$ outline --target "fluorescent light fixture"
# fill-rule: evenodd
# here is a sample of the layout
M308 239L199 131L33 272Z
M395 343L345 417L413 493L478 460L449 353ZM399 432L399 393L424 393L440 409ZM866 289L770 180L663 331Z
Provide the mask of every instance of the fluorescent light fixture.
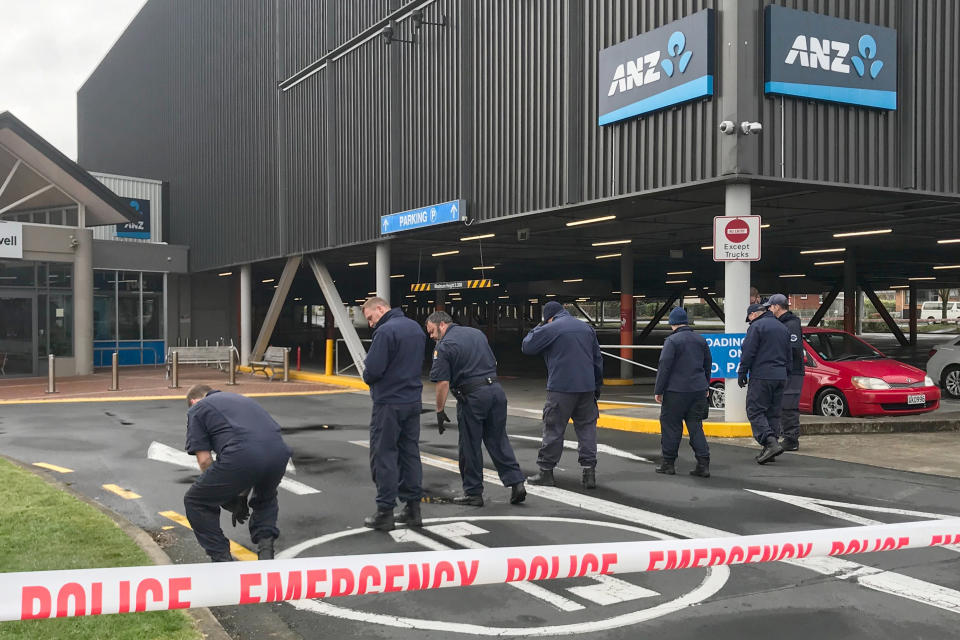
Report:
M595 223L612 220L617 217L614 215L608 215L599 217L568 222L566 224L567 227L571 227Z
M367 292L368 297L369 296L373 296L377 295L376 291L370 291L372 292Z
M446 251L442 252L432 253L432 257L438 257L459 254L459 250L449 250L451 251Z
M685 284L689 281L685 280L669 280L664 283L668 284Z
M933 269L936 270L956 269L960 269L960 265L946 265L944 266L934 266Z
M611 291L611 294L621 294L621 291Z
M545 297L551 298L556 297L556 294L546 294Z
M430 304L434 304L435 301L433 300L428 300L427 303Z
M701 246L700 249L703 250L713 250L715 246L711 245L707 245L709 246Z
M832 236L836 238L849 237L872 235L878 235L892 233L892 229L879 229L866 231L850 232L836 233Z
M667 275L689 275L693 273L692 271L676 271L674 272L667 272L666 276Z
M224 277L232 275L234 273L231 271L227 271L229 272L223 272L218 274L219 277Z
M777 277L781 278L798 278L805 277L806 274L782 274Z
M771 226L772 225L768 223L764 223L762 224L761 225L761 229L770 228Z
M417 297L413 294L409 294L404 297L408 298L415 298Z
M509 299L510 296L506 295L502 296L498 296L498 299Z
M405 274L394 274L390 275L390 279L403 278L405 277Z
M267 279L263 279L261 282L266 284L275 282L275 279L273 278L269 278Z
M934 277L911 277L913 278L908 278L908 281L929 281L937 279Z
M645 294L637 294L632 296L634 297L632 298L644 298L646 297Z
M845 260L836 260L834 261L827 261L815 262L814 265L817 266L822 266L833 265L844 264Z
M488 234L484 234L472 236L462 237L461 236L460 241L469 241L486 239L495 237L495 234L491 233Z
M599 242L595 242L590 245L596 247L601 246L609 246L618 245L629 244L633 241L630 239L626 239L622 240L606 241Z
M845 252L847 248L830 248L828 249L804 250L799 253L802 255L807 255L828 253L832 253Z
M692 291L696 291L696 287L690 287L689 290Z
M960 243L960 238L955 238L957 239L948 239L938 240L937 243L939 244L943 244Z
M362 261L364 262L357 262L349 263L348 266L351 267L367 266L370 263L366 261Z
M565 279L561 282L566 283L573 283L582 282L584 278L575 278L573 279Z
M303 300L302 297L298 297L294 298L294 301L301 301Z
M892 285L888 288L893 289L904 289L909 288L909 285Z
M476 266L471 269L480 271L489 270L495 269L495 266Z
M622 253L614 253L610 254L605 254L596 256L595 259L599 260L602 259L606 259L620 257L622 256Z

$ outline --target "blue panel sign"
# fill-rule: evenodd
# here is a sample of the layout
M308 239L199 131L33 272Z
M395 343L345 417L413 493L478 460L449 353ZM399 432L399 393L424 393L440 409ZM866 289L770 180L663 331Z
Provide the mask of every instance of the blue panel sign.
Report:
M785 95L891 110L897 109L897 32L893 29L791 9L775 5L765 7L765 93Z
M116 225L116 237L148 239L151 237L150 226L150 200L134 198L124 199L130 207L139 214L137 220L130 222Z
M713 362L711 374L711 378L738 378L737 372L741 359L741 344L746 334L736 333L738 334L703 334L710 349Z
M712 9L706 9L600 51L598 65L598 125L605 125L713 94L714 74L714 13Z
M432 205L418 209L381 216L380 227L381 234L384 235L426 227L442 224L466 220L466 204L463 199Z

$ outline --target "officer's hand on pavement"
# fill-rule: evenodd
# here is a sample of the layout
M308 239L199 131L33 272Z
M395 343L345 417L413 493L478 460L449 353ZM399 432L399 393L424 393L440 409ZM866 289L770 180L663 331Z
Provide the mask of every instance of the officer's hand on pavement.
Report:
M740 372L738 378L738 383L739 387L743 388L747 386L748 382L748 377L746 372Z
M444 423L452 422L445 412L446 411L442 409L437 412L437 420L438 432L441 436L445 432L445 428Z
M654 398L657 403L662 403L663 396L661 395L655 395Z

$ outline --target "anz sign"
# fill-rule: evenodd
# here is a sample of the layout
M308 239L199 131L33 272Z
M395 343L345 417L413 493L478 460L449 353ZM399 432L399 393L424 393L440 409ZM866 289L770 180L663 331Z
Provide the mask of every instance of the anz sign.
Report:
M765 93L796 96L811 99L851 104L894 111L897 106L897 33L892 29L770 5L765 10Z
M598 67L598 125L605 125L713 94L714 72L714 14L712 9L708 9L600 51Z

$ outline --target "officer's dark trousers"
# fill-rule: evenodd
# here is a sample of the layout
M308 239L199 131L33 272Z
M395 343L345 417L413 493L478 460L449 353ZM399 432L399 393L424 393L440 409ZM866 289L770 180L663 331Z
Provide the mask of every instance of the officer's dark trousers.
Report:
M667 392L663 394L660 414L661 434L661 445L664 462L673 462L677 458L685 420L689 436L689 442L697 458L709 458L709 448L703 432L702 419L707 403L706 391L684 392Z
M746 404L747 415L750 422L753 434L758 443L763 445L770 436L778 437L781 427L782 398L786 381L754 378L750 377L748 385Z
M278 511L277 488L285 473L290 453L285 446L276 450L252 447L248 450L233 452L225 449L218 458L196 481L184 495L185 512L198 542L211 557L229 554L229 543L220 526L221 505L247 490L253 488L248 503L250 508L249 531L254 544L264 538L275 538L279 536L277 525Z
M507 400L501 385L495 383L470 390L457 404L457 414L459 430L459 464L464 492L468 495L481 495L483 491L483 460L481 441L485 446L504 486L511 486L523 481L524 477L508 439L506 430Z
M543 434L542 443L538 456L537 464L541 469L552 470L559 462L563 448L563 438L568 423L572 417L578 441L579 464L583 467L595 468L597 461L597 421L599 414L594 392L573 393L552 391L548 389L543 414Z
M800 436L799 403L800 397L802 390L804 377L799 375L797 376L789 376L784 391L782 401L782 434L784 438L789 440L798 441Z
M398 497L402 502L419 501L421 497L422 470L419 447L421 402L401 404L386 404L374 403L370 428L370 464L372 477L377 489L376 502L379 510L392 510L396 505Z

